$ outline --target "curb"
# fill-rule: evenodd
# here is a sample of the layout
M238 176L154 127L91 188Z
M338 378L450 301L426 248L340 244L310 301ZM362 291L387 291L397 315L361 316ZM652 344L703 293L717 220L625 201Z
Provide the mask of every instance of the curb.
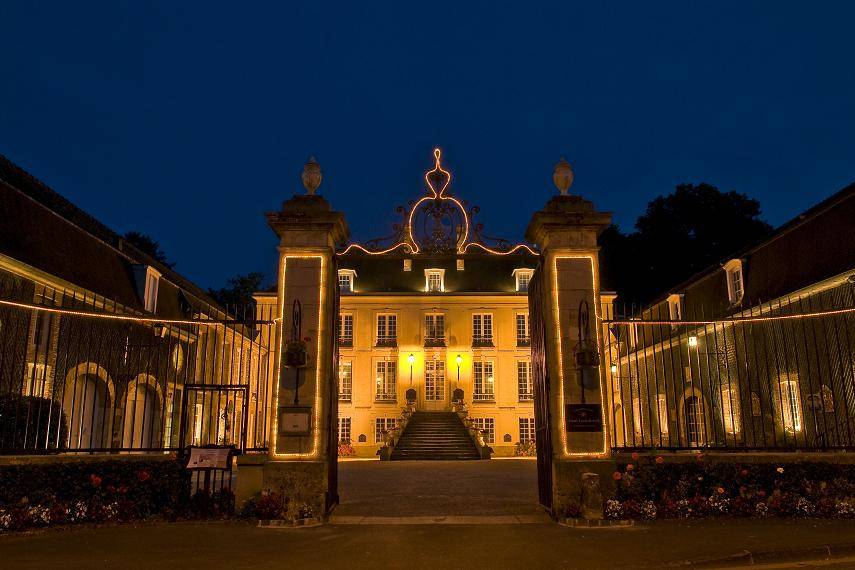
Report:
M671 564L672 567L688 567L703 568L724 567L736 565L745 566L784 562L797 562L849 557L855 555L855 543L846 543L833 545L824 545L787 549L770 550L754 552L746 550L729 556L687 560Z
M635 526L635 521L631 519L622 520L600 519L563 518L557 521L559 525L574 528L623 528Z

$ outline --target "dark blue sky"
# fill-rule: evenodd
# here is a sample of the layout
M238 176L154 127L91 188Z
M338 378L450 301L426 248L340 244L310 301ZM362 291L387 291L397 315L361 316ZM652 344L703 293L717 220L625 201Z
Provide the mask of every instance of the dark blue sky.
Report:
M648 200L683 182L707 182L759 198L770 223L779 224L855 179L855 49L851 40L855 3L847 2L578 2L472 2L300 4L212 3L22 2L0 4L0 47L4 82L0 94L0 151L117 231L138 230L155 236L183 273L203 285L218 285L233 274L274 267L275 241L262 216L301 188L299 177L305 158L314 153L325 172L321 193L346 215L357 240L387 234L395 205L423 194L422 173L431 166L431 148L440 146L454 175L453 192L481 206L488 233L520 240L531 214L552 195L551 170L556 160L564 154L577 170L574 189L608 211L628 230Z

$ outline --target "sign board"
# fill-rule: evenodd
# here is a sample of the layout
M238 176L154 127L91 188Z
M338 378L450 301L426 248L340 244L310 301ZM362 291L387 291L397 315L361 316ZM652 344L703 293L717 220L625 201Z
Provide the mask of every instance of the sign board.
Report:
M599 432L603 431L602 409L600 403L594 404L565 404L566 431L571 432Z
M285 406L280 407L278 421L278 433L281 435L309 435L311 430L311 407L303 406Z
M207 469L221 469L225 470L230 468L229 461L233 450L231 447L219 448L210 448L190 447L190 457L187 466L188 469L194 469L198 470Z

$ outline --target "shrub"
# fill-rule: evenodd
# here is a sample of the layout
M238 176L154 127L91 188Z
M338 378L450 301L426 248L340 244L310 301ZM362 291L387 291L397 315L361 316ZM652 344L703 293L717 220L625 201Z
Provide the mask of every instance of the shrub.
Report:
M536 457L536 443L532 440L527 441L521 441L516 443L514 452L515 456L522 457Z
M190 476L175 459L140 459L125 457L120 459L76 460L33 464L0 466L0 531L21 529L29 527L85 522L126 521L156 516L172 518L189 513Z
M355 451L350 440L349 439L344 441L340 441L338 445L338 457L346 457L355 455Z
M666 462L658 457L654 460L635 457L631 461L620 464L613 477L616 488L615 503L607 511L607 517L635 518L687 518L715 516L853 517L855 513L850 507L855 481L855 466L816 462L787 463L783 465L769 464L745 464L703 461L685 462Z
M0 399L0 449L17 451L18 450L55 450L64 446L67 436L67 421L59 403L47 398L32 396L22 396L18 394L1 394Z

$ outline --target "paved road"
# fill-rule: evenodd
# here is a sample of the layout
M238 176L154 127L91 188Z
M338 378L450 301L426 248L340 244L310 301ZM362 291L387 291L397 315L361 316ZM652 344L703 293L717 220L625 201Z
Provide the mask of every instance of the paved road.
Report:
M763 521L731 521L727 522L662 523L629 529L579 530L552 524L496 525L406 525L402 526L332 525L306 529L265 529L234 523L132 525L44 532L32 535L0 537L0 568L20 570L51 568L147 569L200 568L345 568L349 570L391 568L616 568L659 567L678 561L732 554L742 551L802 547L855 538L855 522Z
M470 461L396 461L392 462L364 461L342 462L339 467L340 504L334 511L334 517L351 517L356 516L389 517L444 516L545 516L538 504L536 464L533 460L512 460Z

